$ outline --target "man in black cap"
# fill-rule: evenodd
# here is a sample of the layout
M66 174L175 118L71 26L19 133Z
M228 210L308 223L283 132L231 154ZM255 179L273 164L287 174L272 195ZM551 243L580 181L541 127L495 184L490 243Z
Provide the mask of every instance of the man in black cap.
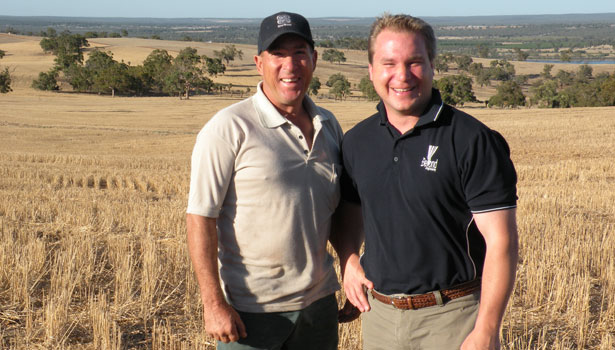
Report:
M257 69L262 78L255 95L218 112L199 133L193 152L190 191L187 212L188 247L201 292L206 332L218 340L218 349L336 349L338 341L335 291L339 289L332 258L326 250L331 228L331 217L340 199L339 179L341 167L340 148L343 130L330 112L317 106L306 94L318 58L307 19L298 14L281 12L263 19L260 29L258 43L258 55L254 57Z

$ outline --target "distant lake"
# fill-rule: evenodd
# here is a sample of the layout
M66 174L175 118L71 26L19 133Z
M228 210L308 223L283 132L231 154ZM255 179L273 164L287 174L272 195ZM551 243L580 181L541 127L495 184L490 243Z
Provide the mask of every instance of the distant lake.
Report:
M590 65L595 64L615 64L615 60L581 60L565 62L557 60L546 60L532 59L528 59L527 62L547 63L554 64L586 64Z

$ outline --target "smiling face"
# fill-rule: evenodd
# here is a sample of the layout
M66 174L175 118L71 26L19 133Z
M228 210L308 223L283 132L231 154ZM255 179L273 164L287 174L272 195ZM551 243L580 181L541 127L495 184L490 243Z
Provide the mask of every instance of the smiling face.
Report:
M277 108L290 113L294 108L301 108L303 99L308 88L315 68L317 58L317 54L304 39L296 35L289 34L281 37L277 40L266 50L254 58L259 73L262 77L263 83L262 87L264 92L267 97Z
M406 31L393 31L386 29L378 34L374 43L372 63L369 64L369 74L376 91L383 101L389 118L418 117L422 114L430 100L433 80L433 65L429 58L424 38L420 34Z

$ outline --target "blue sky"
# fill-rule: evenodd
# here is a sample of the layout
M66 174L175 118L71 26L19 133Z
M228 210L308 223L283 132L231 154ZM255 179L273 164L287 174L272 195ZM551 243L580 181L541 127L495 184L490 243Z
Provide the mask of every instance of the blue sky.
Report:
M407 13L416 16L464 16L591 13L615 13L615 0L574 1L570 0L525 0L509 1L491 0L461 1L457 0L429 1L387 0L383 1L365 0L322 0L301 1L212 0L111 0L101 1L79 0L1 0L0 15L29 16L68 16L113 17L206 18L261 18L282 10L300 13L307 17L374 17L384 12L397 13Z

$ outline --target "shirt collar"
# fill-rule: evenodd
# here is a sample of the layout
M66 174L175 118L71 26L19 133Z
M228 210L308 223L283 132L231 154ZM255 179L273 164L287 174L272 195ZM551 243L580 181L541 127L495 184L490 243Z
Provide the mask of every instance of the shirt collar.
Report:
M415 127L420 126L434 122L438 119L440 115L444 105L440 94L438 89L432 88L432 93L431 98L428 105L423 113L420 117ZM385 106L381 99L377 107L377 109L380 115L380 124L385 126L388 122L388 120Z
M260 121L263 127L270 128L275 128L287 123L289 123L289 120L279 113L279 112L266 96L262 89L262 81L257 84L257 91L254 96L255 106L258 113ZM303 106L314 121L319 121L321 122L329 119L329 116L323 113L319 109L309 96L305 95L303 101Z

